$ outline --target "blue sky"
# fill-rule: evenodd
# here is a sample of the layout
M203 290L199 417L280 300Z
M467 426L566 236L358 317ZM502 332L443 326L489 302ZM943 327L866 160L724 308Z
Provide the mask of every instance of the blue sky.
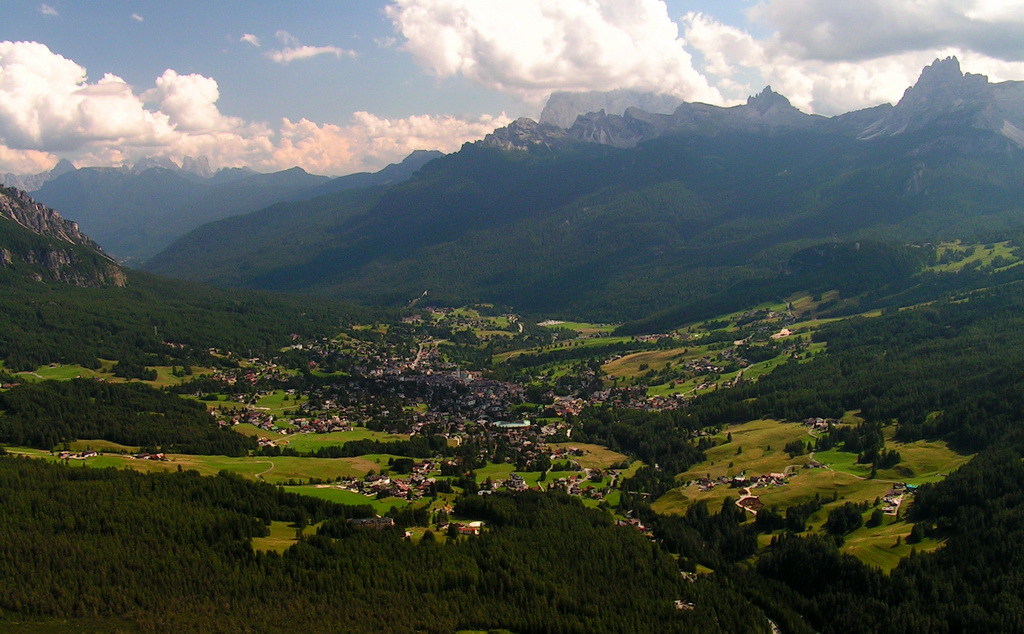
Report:
M733 106L769 83L804 111L833 114L897 99L935 57L957 54L965 70L987 74L994 81L1024 78L1024 3L1017 0L921 0L910 4L865 0L855 4L821 0L706 1L664 0L353 0L280 2L258 1L5 1L0 22L0 171L30 174L67 157L82 165L117 165L149 156L207 155L215 166L246 165L265 171L299 165L312 172L334 175L379 168L417 149L452 150L519 116L537 117L550 92L625 88L672 93L686 100Z

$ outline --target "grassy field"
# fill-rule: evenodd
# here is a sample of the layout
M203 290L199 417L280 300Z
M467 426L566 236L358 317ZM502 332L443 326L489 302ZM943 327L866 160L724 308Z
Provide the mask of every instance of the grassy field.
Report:
M263 429L248 423L242 423L231 427L236 432L248 436L252 436L266 438L276 441L289 438L289 435Z
M74 452L79 452L90 449L100 452L129 453L135 453L139 452L141 448L136 446L128 446L104 440L78 440L68 444L68 449Z
M333 432L322 434L292 434L281 437L280 443L301 452L315 451L321 447L342 446L348 442L363 440L373 440L383 442L405 441L409 439L408 434L390 434L370 430L363 428L355 428L351 431L339 432Z
M936 265L927 269L932 271L957 272L968 266L990 266L997 257L1001 258L1009 264L1003 268L1017 264L1020 260L1013 248L1009 246L1009 241L1005 241L988 244L963 244L958 241L941 243L937 247L936 254L940 259L948 252L956 252L967 256L959 261Z
M919 484L941 480L951 471L966 463L973 456L959 454L950 449L945 441L916 441L912 443L901 443L888 440L886 448L900 452L901 462L893 468L880 471L875 475L877 479L889 482L907 482L913 484ZM869 477L871 465L857 464L855 454L832 449L827 451L815 453L815 459L825 464L831 469L861 477ZM891 431L887 428L887 435L891 435Z
M129 468L143 472L172 471L179 469L195 470L204 475L214 475L223 470L239 474L250 479L259 478L268 482L278 484L293 480L307 480L314 478L332 480L338 477L364 477L370 470L379 471L386 467L389 456L381 455L332 459L285 457L238 457L168 454L166 461L138 460L123 455L103 454L81 462L84 466L101 468L106 467ZM56 458L46 451L14 447L7 450L12 453L55 460Z
M784 471L789 464L800 469L807 461L807 456L798 456L792 459L782 450L786 444L795 440L805 442L813 440L803 425L798 423L786 423L773 420L756 420L741 425L731 426L722 434L721 439L725 440L725 433L731 433L732 441L706 450L707 460L695 466L680 476L683 481L709 476L713 478L738 475L745 471L752 474L761 474Z
M589 334L610 333L614 331L617 325L613 324L598 324L583 322L559 321L559 322L545 326L552 329L562 329L571 330L585 335Z
M129 380L114 376L112 372L116 362L110 361L102 361L99 369L92 369L77 365L69 365L53 364L40 367L33 371L19 372L15 375L27 381L56 380L69 380L77 378L102 378L108 381L118 383L126 382ZM139 381L155 387L163 387L179 384L203 373L213 373L213 368L193 368L193 374L185 377L178 377L173 375L174 366L153 366L157 373L157 378L153 381Z
M54 365L43 366L33 371L27 371L15 373L15 376L26 381L59 380L70 380L76 378L94 378L108 375L103 375L100 371L91 369L78 365Z
M295 524L281 521L273 521L269 527L270 534L266 537L252 538L252 545L254 550L266 552L271 551L282 553L297 542L297 528ZM305 527L303 531L303 536L311 536L315 534L319 524Z
M915 545L907 544L906 540L912 530L912 524L887 516L881 527L871 528L860 528L847 535L842 550L857 557L867 564L881 569L887 572L892 570L902 558L909 556L912 550L926 552L934 550L941 546L942 542L928 538ZM900 542L897 546L897 537ZM870 511L864 515L870 515Z
M373 497L368 497L356 492L348 491L325 485L304 485L287 487L286 491L348 505L363 505L368 504L372 506L379 515L385 513L393 507L403 507L411 504L407 500L391 497L384 498L379 500Z
M691 346L686 348L644 351L625 355L620 358L603 365L602 369L605 373L620 377L633 377L641 375L649 369L662 369L667 362L675 365L686 360L703 357L706 353L705 348L700 346ZM643 370L639 368L645 366Z
M253 407L266 411L277 416L281 416L293 412L298 409L300 405L308 399L304 397L289 394L281 389L257 400Z
M785 444L794 440L806 442L811 439L801 424L761 420L730 427L721 435L732 433L732 441L707 450L707 459L679 476L681 484L702 477L736 476L746 471L748 475L782 472L787 469L793 474L787 485L752 490L767 507L777 506L781 509L819 497L825 504L808 521L808 530L821 531L830 510L847 502L871 504L890 490L895 482L924 483L938 480L969 460L971 456L956 454L942 441L919 441L912 443L898 443L892 440L895 428L886 428L887 449L899 451L903 461L892 469L880 471L874 479L870 478L870 465L857 464L855 454L835 449L814 453L813 458L825 468L808 468L809 454L790 458L783 450ZM848 535L843 549L873 566L889 571L913 549L904 542L912 527L908 523L888 516L881 527L861 528ZM722 485L703 492L694 484L673 489L654 502L652 509L662 513L683 513L694 503L705 500L714 512L728 499L739 499L741 490ZM940 544L931 539L915 546L918 551L936 549ZM856 421L856 412L850 412L847 417ZM896 545L897 537L901 537L901 545Z
M612 451L604 447L599 445L575 443L568 442L566 443L549 443L547 446L552 449L565 449L574 448L582 450L584 455L580 457L570 457L571 460L576 460L583 468L600 469L607 469L614 465L628 461L628 457L620 453Z
M634 341L634 337L612 337L598 337L587 339L580 339L554 344L551 346L545 346L509 351L495 355L492 360L496 364L501 363L509 359L525 354L532 354L576 347L587 348L626 342Z

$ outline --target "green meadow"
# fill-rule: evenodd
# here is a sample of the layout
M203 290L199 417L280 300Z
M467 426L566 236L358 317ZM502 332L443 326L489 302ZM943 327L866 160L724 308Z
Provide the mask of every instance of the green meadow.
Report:
M281 444L301 452L315 451L323 447L342 446L349 442L365 440L388 442L405 441L409 439L408 434L391 434L360 428L355 428L350 431L336 432L321 434L310 433L306 434L288 434L279 438Z
M387 497L380 499L363 495L355 492L343 490L330 485L303 485L299 486L290 486L286 488L287 491L318 498L347 505L371 505L378 514L384 514L393 507L403 507L409 505L409 501L393 497Z
M829 511L847 502L872 504L885 495L898 482L920 483L938 481L972 457L956 453L943 441L895 442L892 438L896 427L886 427L887 448L900 452L901 462L891 469L879 471L874 478L870 478L870 465L858 464L856 454L833 449L813 453L813 459L825 466L816 469L809 466L811 455L805 454L791 458L782 450L787 443L797 440L806 443L813 440L802 424L765 420L759 420L729 427L716 437L722 444L706 450L706 460L677 476L681 486L667 492L652 504L653 510L664 513L683 513L695 502L706 501L712 509L717 509L729 499L736 500L742 495L740 489L721 484L708 491L701 491L697 485L688 483L698 478L788 472L792 474L787 485L750 490L768 507L776 506L781 509L817 498L825 502L823 508L811 516L808 522L809 530L822 530ZM903 520L887 516L881 527L858 529L847 536L843 551L857 556L867 563L889 571L913 549L905 542L912 526ZM931 539L913 546L919 551L936 549L940 544ZM850 421L860 420L853 413L849 413ZM732 442L724 442L727 433L732 435ZM864 513L866 521L872 509Z

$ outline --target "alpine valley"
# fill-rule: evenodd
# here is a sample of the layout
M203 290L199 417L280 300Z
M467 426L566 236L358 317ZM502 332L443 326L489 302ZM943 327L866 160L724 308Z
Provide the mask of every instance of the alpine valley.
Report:
M264 175L233 169L212 173L203 160L143 162L132 169L58 167L49 173L5 177L0 208L0 628L13 631L666 632L1024 632L1024 123L1024 82L991 83L948 58L928 66L900 102L829 118L804 114L769 88L732 109L626 92L553 95L539 123L523 118L450 155L422 151L380 172L329 179L294 170Z

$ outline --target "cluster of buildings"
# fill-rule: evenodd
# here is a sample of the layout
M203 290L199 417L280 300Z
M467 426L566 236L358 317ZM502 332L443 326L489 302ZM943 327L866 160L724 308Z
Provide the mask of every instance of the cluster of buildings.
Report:
M696 484L701 492L709 491L719 486L726 486L733 488L749 489L780 486L788 484L792 475L787 473L770 473L749 477L744 474L733 476L724 475L714 479L706 477L689 482L687 486Z

